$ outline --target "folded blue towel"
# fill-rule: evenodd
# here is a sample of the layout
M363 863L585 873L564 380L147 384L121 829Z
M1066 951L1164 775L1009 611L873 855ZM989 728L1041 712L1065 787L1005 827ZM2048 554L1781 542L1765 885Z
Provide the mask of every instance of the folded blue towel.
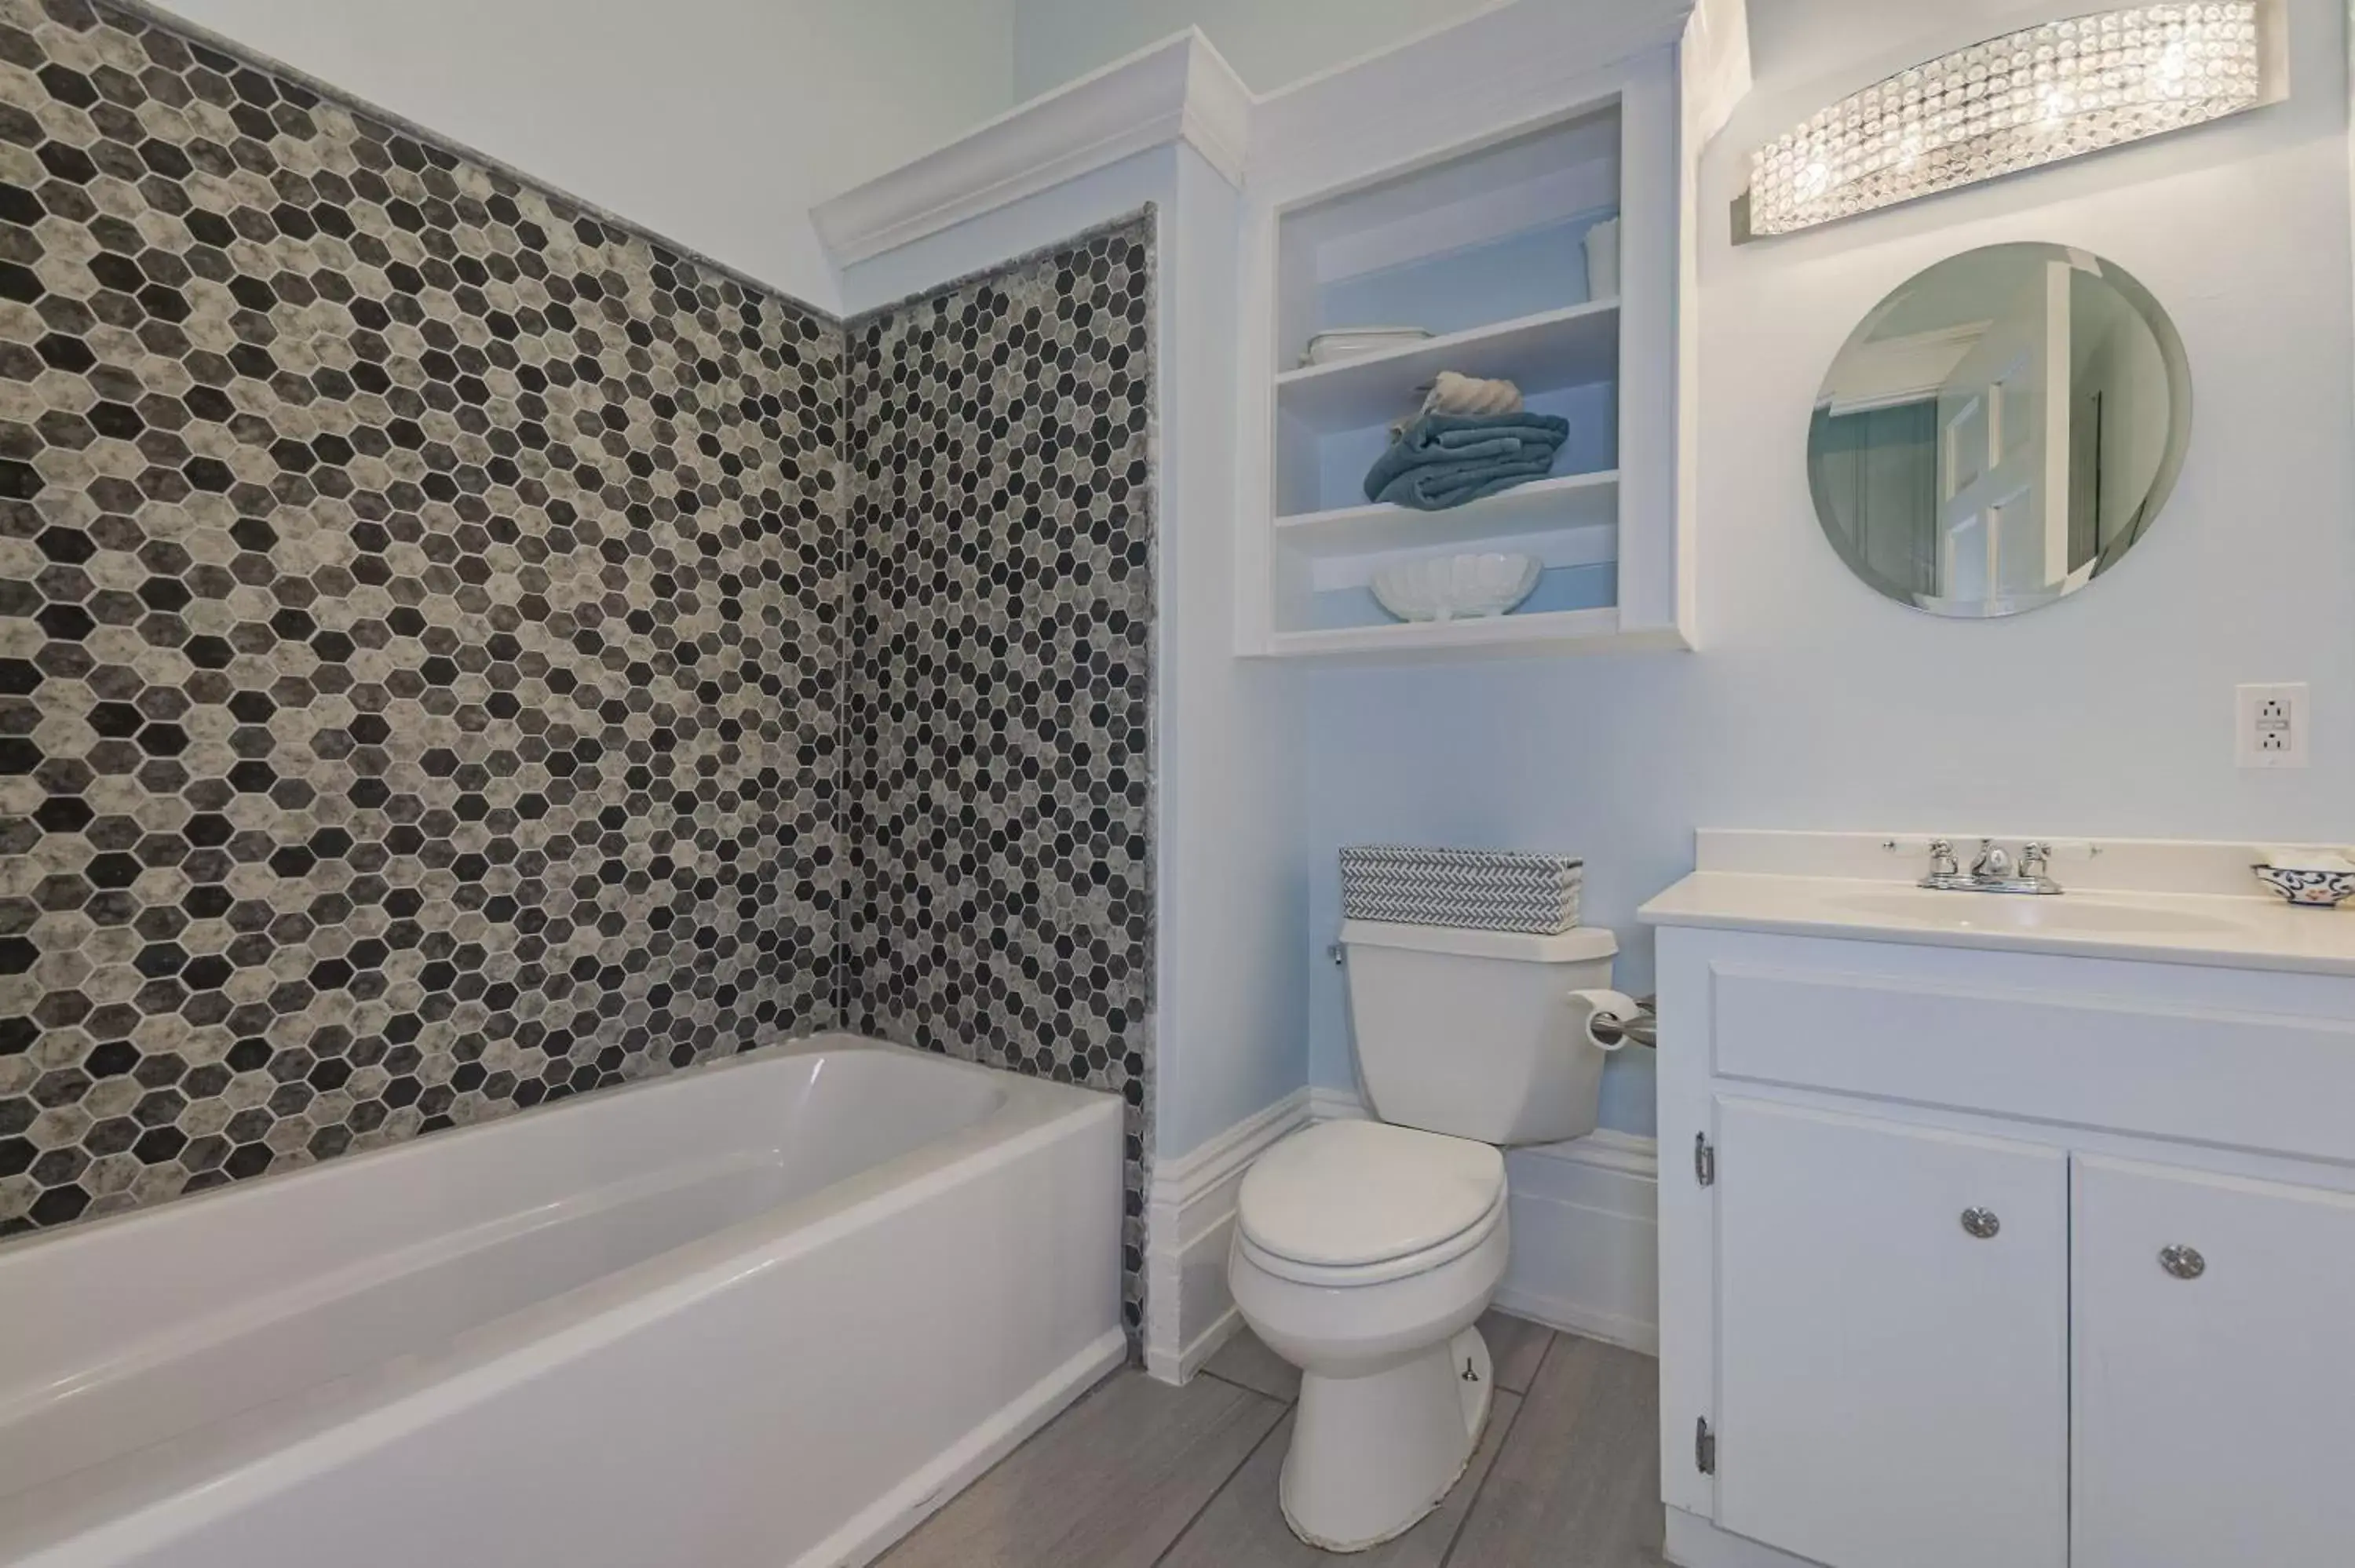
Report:
M1492 462L1435 465L1400 474L1372 499L1420 510L1440 510L1458 506L1512 487L1548 477L1552 468L1551 457L1518 462Z
M1368 499L1433 511L1456 505L1548 475L1568 431L1567 421L1558 417L1519 412L1489 416L1422 415L1410 424L1370 469L1364 482Z

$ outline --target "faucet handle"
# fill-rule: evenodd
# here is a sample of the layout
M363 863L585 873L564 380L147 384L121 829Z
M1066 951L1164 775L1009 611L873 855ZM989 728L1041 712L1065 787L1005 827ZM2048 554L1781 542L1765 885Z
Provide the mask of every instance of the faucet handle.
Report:
M1929 843L1930 864L1929 874L1933 876L1953 876L1960 874L1952 842L1942 838L1934 840Z
M2031 842L2023 845L2018 870L2021 876L2030 878L2048 875L2051 846L2049 842Z

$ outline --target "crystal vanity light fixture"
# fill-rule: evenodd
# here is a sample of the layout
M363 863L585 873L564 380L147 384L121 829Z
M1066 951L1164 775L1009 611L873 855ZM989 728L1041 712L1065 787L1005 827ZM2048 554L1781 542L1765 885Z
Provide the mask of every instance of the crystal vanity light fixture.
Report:
M1826 108L1753 154L1750 188L1734 205L1735 238L1785 233L2088 152L2112 147L2246 110L2285 96L2286 82L2274 50L2281 25L2269 0L2220 0L2216 3L2143 5L2076 16L2004 35L1919 64Z

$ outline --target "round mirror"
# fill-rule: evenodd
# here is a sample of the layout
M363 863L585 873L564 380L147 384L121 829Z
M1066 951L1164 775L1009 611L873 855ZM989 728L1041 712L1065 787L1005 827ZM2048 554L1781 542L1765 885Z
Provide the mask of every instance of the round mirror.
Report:
M2172 488L2190 432L2190 379L2180 340L2163 309L2135 279L2099 257L2058 245L2019 242L1970 250L1922 271L1881 301L1850 334L1821 386L1809 434L1809 476L1816 509L1828 540L1859 577L1886 596L1940 615L1982 618L2020 613L2069 595L2115 565L2147 531Z

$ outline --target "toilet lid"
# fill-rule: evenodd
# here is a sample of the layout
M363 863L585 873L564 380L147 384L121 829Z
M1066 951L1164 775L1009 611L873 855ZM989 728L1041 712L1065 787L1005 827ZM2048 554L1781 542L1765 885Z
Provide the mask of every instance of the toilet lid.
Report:
M1377 1122L1337 1121L1317 1125L1285 1139L1253 1163L1244 1176L1239 1199L1239 1221L1246 1239L1271 1255L1305 1264L1345 1267L1385 1262L1435 1248L1481 1222L1499 1203L1506 1185L1500 1151L1487 1144Z

